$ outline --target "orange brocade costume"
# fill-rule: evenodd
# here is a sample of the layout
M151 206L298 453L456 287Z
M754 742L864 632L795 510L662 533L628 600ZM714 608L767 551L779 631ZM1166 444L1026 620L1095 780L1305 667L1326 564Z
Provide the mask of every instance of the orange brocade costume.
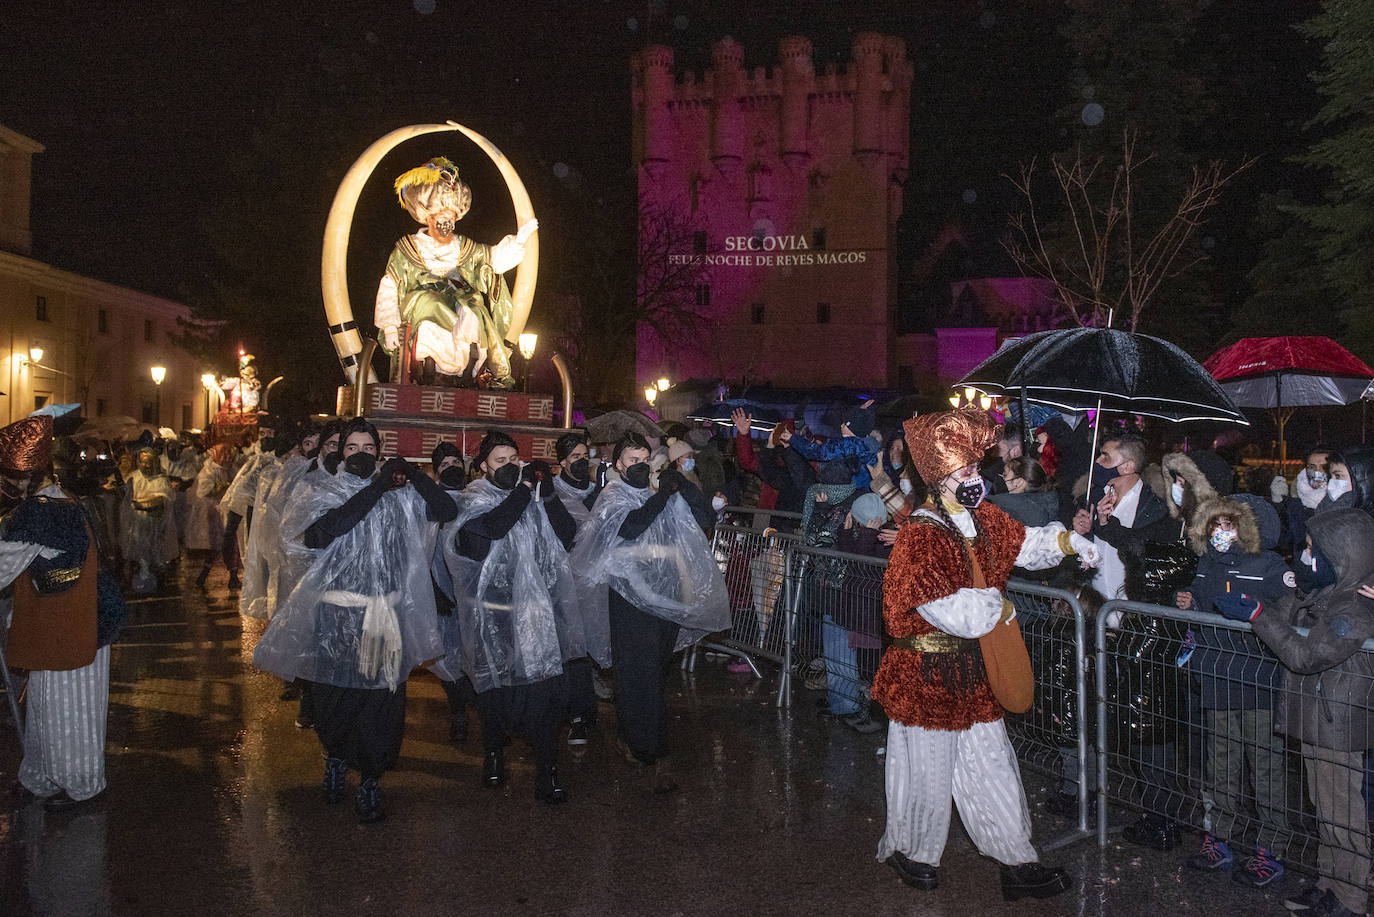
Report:
M902 527L895 542L884 581L884 618L888 634L897 639L937 632L937 628L919 614L918 607L974 585L969 566L956 540L963 537L928 518L914 514L911 523ZM1003 707L994 696L981 665L969 686L946 686L938 666L922 664L929 654L894 646L887 649L873 682L872 697L880 702L888 717L904 725L943 730L965 730L975 723L996 721L1003 716ZM973 510L981 536L969 543L984 574L988 587L1004 590L1025 536L1025 528L994 505L986 502Z

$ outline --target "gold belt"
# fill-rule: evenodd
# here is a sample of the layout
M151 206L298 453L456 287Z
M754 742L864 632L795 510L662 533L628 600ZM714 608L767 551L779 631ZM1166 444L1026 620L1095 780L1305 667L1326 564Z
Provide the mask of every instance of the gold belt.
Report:
M919 652L936 653L951 653L969 651L978 645L978 641L971 639L961 638L942 632L935 631L920 635L893 639L890 646Z

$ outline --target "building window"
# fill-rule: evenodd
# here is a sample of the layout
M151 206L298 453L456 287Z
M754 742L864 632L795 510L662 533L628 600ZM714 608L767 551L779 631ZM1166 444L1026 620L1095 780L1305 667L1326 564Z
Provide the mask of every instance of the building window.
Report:
M818 324L828 324L831 319L831 310L830 303L826 302L818 302L816 308L816 320Z
M708 239L706 231L695 231L693 234L693 248L694 254L706 254L708 245Z
M812 233L812 248L817 249L826 249L827 231L825 227L816 227Z
M153 321L150 319L145 319L144 326L144 338L146 342L153 342Z
M711 298L710 284L698 283L695 289L695 304L699 307L705 307L710 306Z
M96 416L101 417L105 415L106 407L105 399L101 398L96 398Z
M99 309L97 316L97 328L98 332L103 334L108 333L108 314L106 309Z
M152 424L155 422L155 413L156 407L154 403L150 401L143 401L141 405L141 423Z
M36 394L34 397L34 405L33 409L36 411L42 409L47 405L50 399L50 396L46 394Z
M183 403L181 407L181 430L190 429L192 426L192 408L190 404Z
M36 297L35 312L37 321L45 322L49 321L47 297L40 295Z
M750 319L752 324L760 325L765 323L765 317L766 313L765 304L760 302L756 302L751 305Z

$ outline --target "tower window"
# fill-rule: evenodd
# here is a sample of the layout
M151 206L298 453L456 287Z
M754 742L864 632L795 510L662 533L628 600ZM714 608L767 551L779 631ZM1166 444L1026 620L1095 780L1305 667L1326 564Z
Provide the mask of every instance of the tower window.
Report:
M708 240L706 231L695 231L693 234L693 252L698 255L707 253Z
M144 326L144 338L146 342L153 342L153 321L150 319L145 319Z
M108 315L107 310L99 308L97 318L97 327L98 333L108 333Z
M825 227L816 227L812 233L812 248L817 249L826 249L827 231Z
M750 318L752 324L760 325L765 323L766 310L764 302L756 302L751 305Z
M830 323L831 317L831 307L829 302L818 302L816 308L816 320L818 324L826 324Z
M35 308L36 321L49 322L48 305L46 296L40 295L36 297Z
M700 307L710 306L711 302L711 290L709 284L699 283L695 289L695 304Z

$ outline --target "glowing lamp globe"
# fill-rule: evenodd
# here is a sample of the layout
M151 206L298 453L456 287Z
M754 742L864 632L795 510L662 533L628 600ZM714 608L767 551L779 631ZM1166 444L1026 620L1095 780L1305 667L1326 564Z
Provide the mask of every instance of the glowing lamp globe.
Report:
M156 365L150 368L150 374L155 385L161 385L165 378L167 370L164 366Z

